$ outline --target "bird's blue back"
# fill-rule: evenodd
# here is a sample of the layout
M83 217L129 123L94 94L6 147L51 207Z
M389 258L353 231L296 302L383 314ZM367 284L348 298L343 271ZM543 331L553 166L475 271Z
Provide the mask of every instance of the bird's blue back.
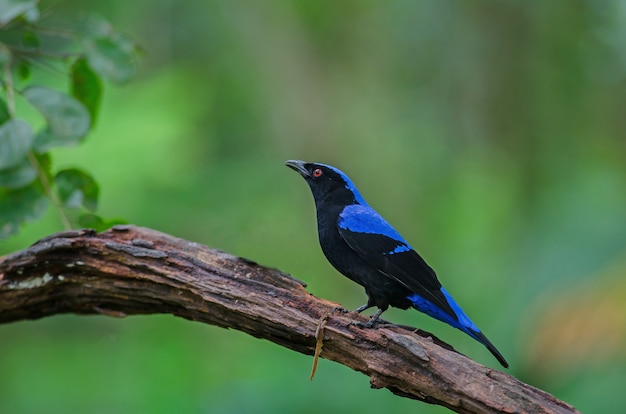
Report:
M345 206L340 214L338 224L340 228L356 233L383 235L393 240L397 243L393 248L379 253L385 255L390 255L415 251L403 237L385 219L366 203L363 205L359 203ZM407 297L414 307L424 313L457 328L469 333L468 329L475 331L479 331L478 327L476 326L444 288L440 286L440 290L443 294L449 306L454 312L454 316L429 300L415 293Z

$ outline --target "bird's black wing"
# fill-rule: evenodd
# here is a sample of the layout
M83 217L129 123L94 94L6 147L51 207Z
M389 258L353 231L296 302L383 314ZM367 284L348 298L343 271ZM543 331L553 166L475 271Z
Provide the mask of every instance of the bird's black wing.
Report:
M388 222L369 206L356 204L345 207L340 216L338 224L339 233L349 246L362 258L377 269L384 275L398 282L414 293L431 302L446 312L456 317L456 314L449 304L441 290L441 286L434 271Z

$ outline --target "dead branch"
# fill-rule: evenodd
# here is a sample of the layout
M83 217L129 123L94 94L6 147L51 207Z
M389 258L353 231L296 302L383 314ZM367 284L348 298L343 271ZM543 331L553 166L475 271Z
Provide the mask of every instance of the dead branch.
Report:
M427 337L403 327L388 325L374 329L362 329L349 323L358 320L365 323L367 318L356 314L337 311L337 304L310 295L305 289L305 284L283 273L202 245L148 229L131 226L118 226L102 234L87 230L59 233L41 240L29 248L0 259L0 323L39 318L60 313L92 314L97 313L118 317L135 314L168 313L191 320L238 330L311 356L318 345L322 357L337 362L369 376L372 388L387 388L398 395L444 406L461 413L578 413L576 409L545 392L524 383L505 373L483 366ZM316 330L324 346L316 338Z

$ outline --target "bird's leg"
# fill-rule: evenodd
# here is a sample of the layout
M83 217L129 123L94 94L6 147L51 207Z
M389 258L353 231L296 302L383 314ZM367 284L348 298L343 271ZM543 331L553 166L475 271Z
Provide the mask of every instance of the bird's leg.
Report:
M365 310L370 308L374 306L374 305L370 303L370 301L367 302L367 303L361 306L354 311L354 312L359 313L363 312ZM353 325L362 328L366 326L367 325L362 323L362 322L353 321L348 324L349 325Z
M360 313L367 309L368 309L374 306L375 305L371 304L369 302L365 304L356 309L354 312Z
M378 309L376 313L372 316L368 322L364 324L360 322L352 322L348 325L353 325L357 326L361 328L372 328L377 322L380 316L387 308L386 306ZM361 306L354 311L360 313L367 309L377 305L375 305L369 301L366 304Z
M365 325L366 328L372 328L377 322L381 314L383 313L385 309L381 308L380 307L377 311L370 319Z

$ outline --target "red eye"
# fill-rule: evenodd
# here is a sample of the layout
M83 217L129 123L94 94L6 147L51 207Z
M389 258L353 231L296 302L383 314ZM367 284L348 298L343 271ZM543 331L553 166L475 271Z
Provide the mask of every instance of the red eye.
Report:
M323 173L321 169L319 168L318 168L313 171L313 176L316 177L320 177Z

